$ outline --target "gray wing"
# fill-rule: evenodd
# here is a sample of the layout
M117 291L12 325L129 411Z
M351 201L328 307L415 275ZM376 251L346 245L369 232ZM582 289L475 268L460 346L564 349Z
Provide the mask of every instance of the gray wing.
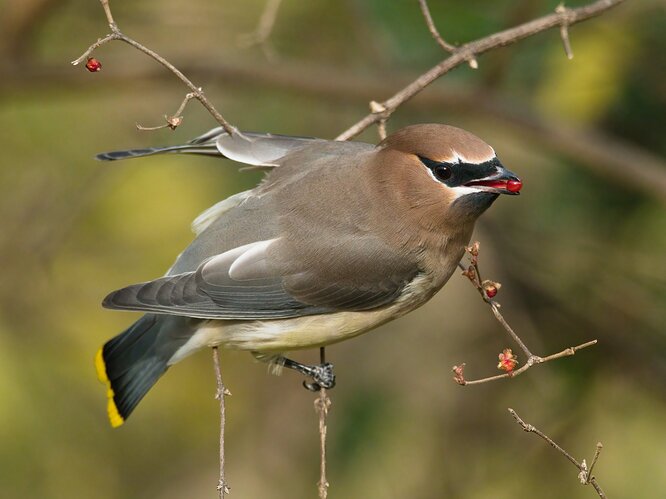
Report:
M274 319L326 313L343 310L356 311L379 307L393 302L417 273L416 268L407 264L396 256L391 262L386 252L379 272L364 273L364 267L371 266L382 243L361 238L352 245L346 244L343 250L336 249L334 257L316 261L300 258L290 251L290 245L279 239L255 242L230 250L206 260L194 271L162 278L124 288L109 294L102 304L108 308L144 311L211 319Z

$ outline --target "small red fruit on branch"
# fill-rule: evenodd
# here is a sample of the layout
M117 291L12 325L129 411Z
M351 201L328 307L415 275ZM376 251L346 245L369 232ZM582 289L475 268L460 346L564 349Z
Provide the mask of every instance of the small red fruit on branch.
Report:
M507 348L503 350L503 352L498 355L499 361L497 368L508 373L510 373L514 370L518 363L517 357L512 352L512 350Z
M94 58L89 58L86 63L85 68L90 72L97 72L101 70L102 69L102 65L100 61Z
M484 280L481 285L486 296L490 299L494 298L501 287L501 283L488 280Z

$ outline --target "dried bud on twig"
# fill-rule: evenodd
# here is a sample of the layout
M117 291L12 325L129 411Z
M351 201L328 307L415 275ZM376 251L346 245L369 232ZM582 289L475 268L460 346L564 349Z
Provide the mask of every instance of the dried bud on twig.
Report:
M479 254L480 247L480 243L476 240L472 245L472 246L466 248L466 249L473 257L477 257Z
M470 265L466 270L463 270L462 275L468 278L472 281L474 282L476 278L476 273L474 267Z
M462 364L453 366L452 371L454 373L454 377L453 378L455 382L461 385L465 385L466 383L465 379L464 378L464 371L465 363Z
M182 122L184 117L180 116L171 116L166 118L167 124L167 125L171 130L175 130Z
M512 353L512 350L507 348L503 350L503 352L498 355L499 361L497 368L504 371L508 373L512 372L518 364L517 356Z

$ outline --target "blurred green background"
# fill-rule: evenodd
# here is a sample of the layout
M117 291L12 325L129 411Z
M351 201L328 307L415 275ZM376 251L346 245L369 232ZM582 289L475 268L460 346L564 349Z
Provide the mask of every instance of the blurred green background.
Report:
M536 437L523 433L506 412L510 406L578 457L590 459L598 439L605 445L595 474L610 498L664 497L666 493L666 249L664 3L657 0L632 1L570 29L575 58L567 61L556 29L480 57L478 71L461 65L395 113L388 131L415 122L444 122L469 129L493 145L504 163L525 180L521 197L500 199L477 227L483 273L504 283L498 298L509 321L536 353L547 354L597 337L600 344L573 357L542 366L513 381L463 388L451 382L451 365L465 361L470 379L494 374L499 351L512 344L468 282L458 275L424 308L364 336L327 349L338 375L328 427L330 498L594 498L593 489L579 485L574 467ZM238 172L234 163L207 158L160 157L114 164L96 163L94 154L105 150L182 142L216 125L198 103L191 103L178 131L138 132L133 124L152 125L176 109L186 91L180 81L126 44L112 43L95 52L104 69L95 75L68 63L108 29L97 0L9 0L2 2L0 104L2 158L0 182L0 496L11 498L216 498L218 416L211 356L204 352L169 370L119 431L107 426L104 388L95 377L92 360L97 347L135 320L135 314L103 310L99 303L109 290L160 276L192 238L188 224L198 213L226 196L254 185L261 175ZM366 113L368 100L383 100L445 56L430 37L415 1L352 0L308 2L284 0L268 48L242 46L238 37L255 29L264 1L121 1L111 3L121 29L164 55L191 76L230 121L242 129L333 138ZM246 353L223 352L223 376L233 396L228 399L227 471L234 498L315 497L318 474L318 435L312 395L301 388L301 378L289 372L276 378ZM459 44L553 11L558 0L430 1L433 18L448 41ZM301 352L295 358L315 363L317 352ZM376 142L373 127L361 139Z

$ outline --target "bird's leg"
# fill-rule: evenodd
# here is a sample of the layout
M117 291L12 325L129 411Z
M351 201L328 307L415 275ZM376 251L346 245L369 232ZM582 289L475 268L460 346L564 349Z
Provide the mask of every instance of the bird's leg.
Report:
M303 386L307 389L314 392L324 389L329 389L334 387L336 383L336 379L333 368L333 364L329 362L325 362L315 365L309 365L303 364L280 355L276 355L266 356L258 353L254 353L255 357L260 360L269 362L278 366L282 366L296 371L304 375L312 378L313 382L303 381Z
M333 364L326 362L316 365L305 365L282 356L279 361L283 366L297 371L306 376L312 377L313 382L303 381L303 386L310 391L316 392L322 389L330 389L334 387L336 383L336 379L333 368Z

